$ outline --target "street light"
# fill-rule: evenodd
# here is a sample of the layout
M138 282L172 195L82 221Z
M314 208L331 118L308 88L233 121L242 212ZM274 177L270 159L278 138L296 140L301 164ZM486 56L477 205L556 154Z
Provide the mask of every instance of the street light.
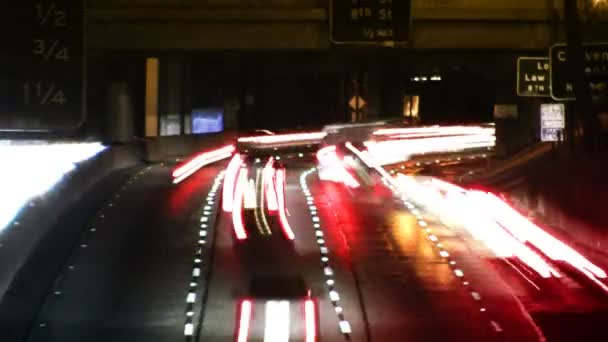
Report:
M579 0L579 7L581 11L582 18L584 22L594 22L600 19L605 11L608 10L608 0L585 0L581 1Z

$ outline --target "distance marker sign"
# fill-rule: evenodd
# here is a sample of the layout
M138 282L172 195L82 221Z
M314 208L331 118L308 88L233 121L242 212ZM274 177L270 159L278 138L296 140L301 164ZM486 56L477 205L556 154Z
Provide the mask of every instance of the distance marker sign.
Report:
M43 131L61 131L77 129L85 120L85 0L19 0L7 5L0 14L0 35L5 45L0 53L0 131L32 132Z

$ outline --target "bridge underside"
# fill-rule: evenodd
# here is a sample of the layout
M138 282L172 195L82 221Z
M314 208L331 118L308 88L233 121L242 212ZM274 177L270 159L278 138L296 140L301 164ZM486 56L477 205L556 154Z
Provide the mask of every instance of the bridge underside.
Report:
M247 1L232 1L233 6L220 6L210 1L197 1L191 5L163 0L145 5L139 2L115 1L92 1L89 17L89 44L92 49L131 50L151 50L260 49L330 49L328 8L313 1L274 1L281 5L253 6ZM518 1L501 4L506 1L483 2L459 0L446 5L412 1L412 31L409 48L422 49L544 49L564 38L560 8L551 1L530 4ZM608 25L596 17L589 27L588 39L607 39Z

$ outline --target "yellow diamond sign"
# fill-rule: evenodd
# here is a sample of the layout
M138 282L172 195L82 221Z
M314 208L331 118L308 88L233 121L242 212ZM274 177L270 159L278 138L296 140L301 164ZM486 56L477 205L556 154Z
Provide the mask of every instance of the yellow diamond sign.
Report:
M349 106L353 109L361 109L365 107L366 106L366 102L362 97L358 96L353 96L349 102Z

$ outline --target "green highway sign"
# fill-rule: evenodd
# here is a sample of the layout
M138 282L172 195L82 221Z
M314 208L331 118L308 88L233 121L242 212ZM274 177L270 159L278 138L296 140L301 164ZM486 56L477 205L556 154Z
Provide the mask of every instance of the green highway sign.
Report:
M608 96L608 44L602 44L587 44L583 45L584 61L584 72L593 96ZM575 78L569 71L568 62L569 58L566 44L556 44L550 48L551 78L551 96L557 100L575 100Z
M330 0L330 40L336 44L377 44L386 45L407 43L409 39L411 26L411 7L410 0Z
M537 57L519 57L517 63L517 95L524 97L550 97L550 62L549 58Z

